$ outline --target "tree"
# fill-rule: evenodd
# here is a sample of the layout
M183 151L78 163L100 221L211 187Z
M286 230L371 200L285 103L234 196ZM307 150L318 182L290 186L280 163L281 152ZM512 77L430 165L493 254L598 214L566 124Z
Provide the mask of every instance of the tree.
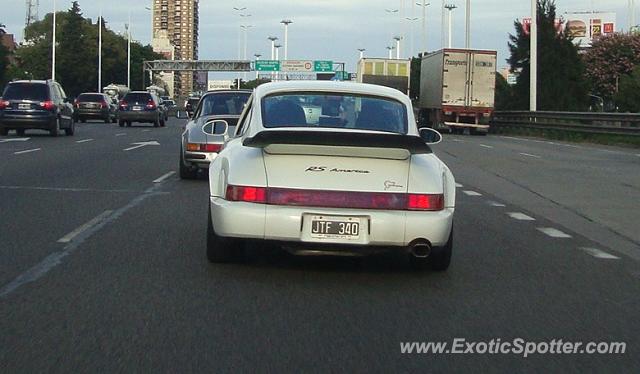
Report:
M539 110L577 111L585 110L588 105L588 82L585 77L585 70L583 62L578 53L578 49L568 34L558 29L556 21L556 8L554 0L538 0L537 9L538 37L538 66L537 101ZM513 23L516 29L516 35L510 35L509 47L511 54L509 61L512 71L520 71L514 90L514 109L527 109L529 101L530 63L530 35L521 22L517 21Z
M0 96L2 93L2 91L7 81L7 71L9 67L9 51L0 41ZM0 37L6 33L4 24L0 23Z
M636 113L640 112L640 65L633 68L630 74L622 75L619 81L619 90L614 97L619 111L624 112L631 112Z
M495 110L510 110L514 109L514 90L512 86L508 84L507 80L500 74L496 74L496 80L495 103Z
M592 45L583 57L586 67L586 73L592 84L594 93L606 99L610 99L615 95L618 88L618 83L624 75L631 74L635 65L640 64L640 34L628 34L617 33L601 37L595 40Z

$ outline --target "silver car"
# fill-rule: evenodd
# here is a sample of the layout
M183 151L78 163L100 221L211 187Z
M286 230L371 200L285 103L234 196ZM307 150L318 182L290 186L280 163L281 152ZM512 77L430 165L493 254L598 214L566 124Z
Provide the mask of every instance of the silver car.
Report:
M181 179L195 179L199 169L208 169L210 163L216 158L229 134L233 134L239 118L251 94L251 90L221 90L206 93L200 100L192 118L188 122L182 135L179 170ZM214 121L225 121L227 125L223 131L218 130L220 126L215 126ZM178 118L184 118L185 113L179 113Z

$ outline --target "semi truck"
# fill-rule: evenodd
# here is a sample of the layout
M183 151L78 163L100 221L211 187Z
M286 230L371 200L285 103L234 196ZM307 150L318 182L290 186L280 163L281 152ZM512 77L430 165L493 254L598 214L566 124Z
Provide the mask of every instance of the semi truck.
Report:
M364 58L361 58L358 64L357 71L357 82L375 84L384 86L394 88L408 95L410 86L411 61L407 59Z
M470 134L484 134L488 132L490 119L494 109L496 62L497 52L488 50L454 49L443 49L423 56L421 61L420 96L416 108L417 115L420 126L448 130L454 133L464 133L467 129Z
M103 88L103 93L110 97L113 101L117 102L121 99L130 91L128 87L124 85L112 83L107 86Z

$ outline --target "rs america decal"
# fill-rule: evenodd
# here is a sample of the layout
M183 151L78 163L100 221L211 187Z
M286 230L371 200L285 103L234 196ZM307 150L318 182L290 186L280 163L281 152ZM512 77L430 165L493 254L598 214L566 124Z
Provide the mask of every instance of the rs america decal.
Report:
M345 173L366 174L370 174L371 172L367 170L351 169L336 168L332 168L324 166L310 166L304 171L309 172L314 172L318 173L322 172L337 173Z

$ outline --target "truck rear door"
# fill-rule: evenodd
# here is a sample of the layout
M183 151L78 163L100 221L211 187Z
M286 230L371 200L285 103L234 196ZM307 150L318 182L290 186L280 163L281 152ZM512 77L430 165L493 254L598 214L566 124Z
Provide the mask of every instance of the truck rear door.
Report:
M495 90L496 55L484 53L472 53L471 56L470 101L469 105L473 107L488 108L493 108L494 104Z
M443 56L444 60L443 79L443 89L442 106L467 106L467 86L469 61L468 60L468 53L464 52L450 51L446 51Z

